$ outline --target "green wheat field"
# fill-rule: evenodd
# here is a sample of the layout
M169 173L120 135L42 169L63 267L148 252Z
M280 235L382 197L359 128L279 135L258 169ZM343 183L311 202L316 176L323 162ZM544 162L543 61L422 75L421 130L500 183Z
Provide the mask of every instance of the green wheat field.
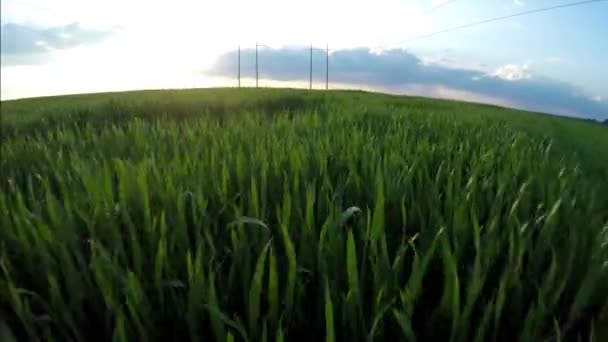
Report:
M608 276L608 127L586 121L529 113L485 105L348 91L311 91L279 89L212 89L147 91L54 97L1 102L0 194L0 341L282 341L298 339L315 341L606 341Z

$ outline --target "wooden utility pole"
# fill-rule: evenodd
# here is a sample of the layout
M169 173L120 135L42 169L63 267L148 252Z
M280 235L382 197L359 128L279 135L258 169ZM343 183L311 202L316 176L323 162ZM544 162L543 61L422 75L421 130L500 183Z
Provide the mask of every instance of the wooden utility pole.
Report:
M328 90L328 84L329 76L328 78L329 64L329 49L328 44L327 42L326 49L326 80L325 89Z
M258 79L259 75L258 70L258 44L256 41L256 52L255 59L256 77L256 88L258 88Z
M238 49L238 86L240 89L241 85L241 49L239 44Z
M312 90L312 72L313 63L312 59L313 57L313 46L311 41L310 50L310 70L309 85L309 89Z

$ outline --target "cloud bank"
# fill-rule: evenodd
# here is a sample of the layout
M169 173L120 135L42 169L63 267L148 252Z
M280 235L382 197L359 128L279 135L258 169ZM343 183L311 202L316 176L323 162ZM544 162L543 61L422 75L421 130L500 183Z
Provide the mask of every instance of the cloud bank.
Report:
M0 24L0 37L1 41L0 50L0 54L2 58L2 65L20 65L44 63L49 58L48 54L52 51L66 49L82 45L96 43L104 39L114 32L113 30L107 31L92 30L81 27L78 23L73 23L68 25L48 28L42 28L14 23L9 23Z
M403 49L394 49L381 51L372 51L367 48L337 50L329 55L329 78L332 83L359 85L376 88L395 93L411 93L428 96L449 97L460 99L493 103L530 110L564 115L600 119L608 118L608 102L591 98L581 89L571 84L554 79L532 75L527 65L505 65L491 72L449 66L438 63L429 63ZM284 81L304 81L309 79L309 48L292 48L270 49L259 49L258 56L260 78ZM238 59L237 51L230 51L220 56L214 66L206 73L217 76L235 77ZM241 50L241 77L255 77L255 49ZM313 57L313 78L318 82L325 79L325 57L323 52L315 51Z

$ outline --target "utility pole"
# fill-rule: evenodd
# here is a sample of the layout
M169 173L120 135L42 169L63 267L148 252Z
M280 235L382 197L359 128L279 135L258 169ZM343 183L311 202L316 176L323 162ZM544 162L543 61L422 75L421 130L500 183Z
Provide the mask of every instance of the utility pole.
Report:
M328 90L328 84L329 76L328 78L329 64L329 49L328 44L327 42L326 49L326 80L325 89Z
M241 49L239 44L238 49L238 86L240 89L241 85Z
M313 60L312 62L313 54L313 46L311 41L310 50L310 71L309 86L309 90L312 90L312 70L313 64L312 66Z
M256 88L258 88L258 75L259 77L258 68L258 42L256 42L256 51L255 58L256 76Z

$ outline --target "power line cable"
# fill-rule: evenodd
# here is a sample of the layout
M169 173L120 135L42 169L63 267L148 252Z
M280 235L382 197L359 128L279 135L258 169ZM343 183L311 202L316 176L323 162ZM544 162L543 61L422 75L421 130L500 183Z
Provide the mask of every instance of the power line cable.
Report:
M608 0L585 0L587 1L582 1L553 6L534 9L520 12L508 15L501 16L478 21L449 28L422 35L405 40L399 43L405 43L419 40L432 37L441 34L457 30L468 28L475 26L516 17L528 15L536 13L545 12L563 8L572 7L594 3L604 2Z

